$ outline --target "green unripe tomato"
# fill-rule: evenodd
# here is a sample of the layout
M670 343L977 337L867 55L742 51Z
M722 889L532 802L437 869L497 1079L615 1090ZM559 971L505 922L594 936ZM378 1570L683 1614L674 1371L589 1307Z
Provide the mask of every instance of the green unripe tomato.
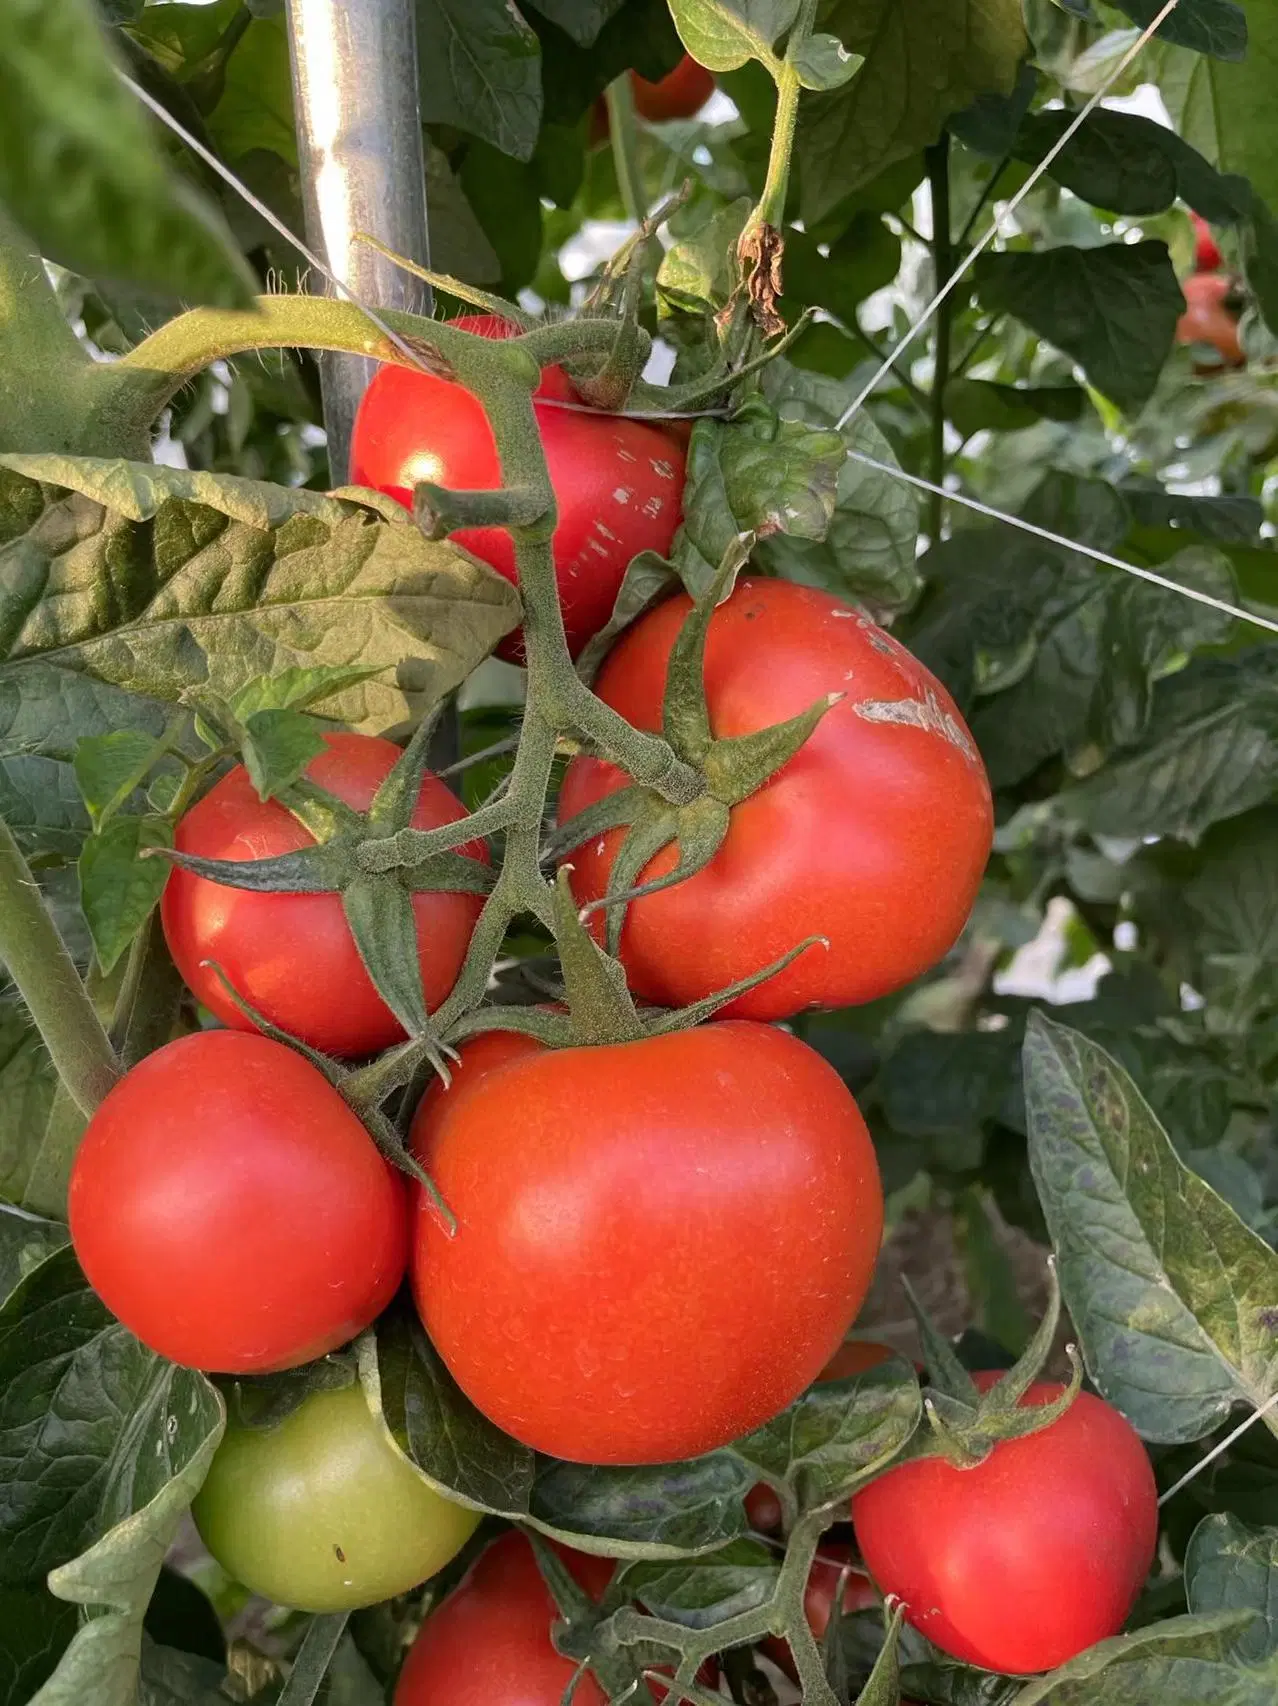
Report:
M352 1610L404 1593L436 1573L458 1552L479 1523L479 1515L435 1493L394 1448L357 1383L343 1389L313 1393L281 1423L269 1429L230 1424L192 1511L208 1551L230 1575L258 1594L284 1606L316 1614Z

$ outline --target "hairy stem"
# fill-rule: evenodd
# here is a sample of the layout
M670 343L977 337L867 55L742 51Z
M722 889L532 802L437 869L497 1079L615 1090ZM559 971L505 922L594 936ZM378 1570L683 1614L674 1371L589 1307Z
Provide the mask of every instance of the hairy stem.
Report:
M934 370L931 394L929 476L934 485L943 486L945 470L946 389L952 360L953 295L945 298L937 310L934 352ZM948 137L943 134L941 140L926 150L929 184L931 193L932 249L935 285L937 289L949 279L953 268ZM937 492L930 497L928 532L932 545L940 543L944 522L944 498Z
M760 200L747 225L747 230L764 224L779 228L783 224L801 87L793 56L811 34L817 10L817 0L803 0L789 38L786 55L779 65L771 67L777 88L777 102L766 178Z
M621 198L628 217L638 224L642 224L646 211L638 154L638 139L632 86L629 73L625 72L605 90L612 149Z
M101 1021L47 909L28 866L8 826L0 818L0 962L4 962L37 1027L66 1089L84 1115L92 1114L118 1078L118 1064Z

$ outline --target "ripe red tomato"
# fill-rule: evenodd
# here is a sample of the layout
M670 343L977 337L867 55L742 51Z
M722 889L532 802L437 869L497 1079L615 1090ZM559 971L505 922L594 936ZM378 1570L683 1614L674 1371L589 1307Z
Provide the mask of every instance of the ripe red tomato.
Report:
M713 74L686 53L674 70L658 82L651 82L632 70L631 74L636 112L651 123L692 117L704 106L716 88Z
M264 893L226 886L174 867L162 896L161 915L168 947L183 978L200 1001L232 1029L253 1029L206 960L216 961L245 1000L280 1028L330 1055L355 1056L375 1052L403 1039L403 1029L379 996L361 960L337 893ZM181 819L174 839L179 850L203 857L238 861L277 855L313 845L311 833L277 800L260 801L244 767L238 765ZM478 894L423 892L413 896L420 965L428 1007L437 1007L450 992L466 952L483 899ZM326 749L308 765L306 776L357 810L366 809L401 752L388 740L351 733L327 734ZM411 824L423 830L454 822L465 814L460 802L437 777L425 777ZM459 850L487 862L484 844L474 841Z
M758 970L812 934L829 939L723 1011L759 1019L785 1018L806 1007L863 1003L896 989L934 965L956 941L972 906L991 845L993 821L988 781L978 751L947 691L906 649L860 614L823 591L778 580L745 578L711 618L704 673L712 726L717 737L744 735L790 718L831 692L845 694L787 766L734 810L727 839L711 863L694 877L628 906L620 955L637 996L670 1007L692 1002ZM625 632L600 672L596 691L639 729L659 730L668 658L691 601L683 595L664 602ZM568 768L558 804L561 823L628 782L624 774L601 760L581 756ZM613 831L568 854L573 892L580 904L604 895L623 832ZM677 860L671 846L645 866L642 881L669 872Z
M1196 267L1199 272L1213 272L1221 267L1223 257L1207 221L1198 214L1192 211L1190 216L1194 231L1196 243Z
M701 1454L741 1436L782 1409L812 1380L836 1347L867 1291L882 1233L882 1197L872 1145L852 1098L827 1063L792 1035L761 1025L730 1022L626 1044L558 1050L527 1049L418 1111L412 1144L459 1221L451 1238L428 1203L418 1207L412 1262L413 1291L426 1329L464 1391L499 1426L528 1445L561 1458L594 1463L661 1463Z
M255 1034L210 1030L181 1038L144 1059L109 1093L91 1120L76 1156L68 1193L72 1243L89 1282L125 1326L154 1350L183 1365L226 1374L266 1373L300 1365L341 1346L370 1323L389 1302L403 1278L409 1241L405 1181L381 1156L356 1115L314 1066L285 1046Z
M647 548L667 556L680 520L684 470L683 449L656 427L620 416L570 410L539 404L536 415L559 512L553 543L556 577L569 647L574 657L608 620L630 558ZM379 369L360 404L352 439L352 479L411 505L413 484L424 479L455 489L492 489L502 484L495 442L483 405L461 385L389 364ZM517 581L512 539L504 528L465 528L451 537L513 583ZM538 396L563 400L575 395L562 369L546 368ZM512 334L505 322L483 316L461 318L454 323L493 338ZM522 662L522 636L519 631L503 640L498 654Z
M847 1339L836 1351L818 1377L818 1383L848 1378L888 1361L895 1354L890 1347L875 1341ZM783 1514L780 1500L774 1489L766 1483L759 1483L748 1493L744 1502L746 1514L752 1528L759 1533L775 1533L781 1528Z
M541 1575L531 1544L521 1532L511 1529L486 1548L459 1585L427 1619L408 1654L393 1701L398 1706L560 1706L578 1667L555 1650L550 1634L561 1615ZM555 1544L555 1549L581 1587L598 1601L615 1571L613 1561ZM573 1706L605 1706L606 1696L592 1672L582 1675L572 1694ZM712 1687L716 1672L709 1664L698 1679ZM668 1694L657 1684L652 1691L658 1705Z
M1235 287L1228 275L1216 273L1200 273L1182 280L1182 289L1188 306L1176 326L1176 341L1181 344L1206 344L1214 347L1227 366L1242 366L1246 358L1238 334L1238 318L1226 304ZM1215 368L1205 367L1198 371L1211 372Z
M818 1643L824 1638L829 1625L839 1584L843 1583L842 1614L847 1615L879 1606L878 1596L868 1576L861 1570L848 1568L853 1556L850 1546L825 1540L813 1562L805 1589L804 1606L807 1623ZM797 1673L788 1644L783 1637L769 1636L762 1642L762 1649L784 1673L797 1682Z
M859 1550L879 1589L905 1600L907 1620L947 1653L977 1666L1017 1674L1050 1669L1119 1630L1147 1576L1156 1548L1158 1519L1156 1484L1144 1447L1124 1416L1097 1397L1082 1393L1063 1417L1036 1435L999 1443L981 1466L963 1471L934 1459L894 1468L852 1498L852 1513ZM1023 1403L1048 1403L1062 1392L1056 1383L1033 1385ZM983 1391L999 1377L991 1371L972 1377Z

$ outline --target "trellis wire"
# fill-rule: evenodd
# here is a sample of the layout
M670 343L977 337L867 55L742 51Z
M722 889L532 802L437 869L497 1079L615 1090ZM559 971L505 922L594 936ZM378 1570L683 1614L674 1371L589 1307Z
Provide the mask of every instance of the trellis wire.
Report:
M1195 1479L1218 1457L1222 1454L1256 1423L1278 1406L1278 1390L1261 1406L1254 1410L1239 1426L1234 1429L1170 1488L1161 1495L1158 1501L1160 1507L1168 1502L1172 1497Z
M1008 514L957 491L952 491L904 470L897 465L883 462L850 448L847 454L851 460L927 493L942 496L948 501L1047 542L1131 575L1274 633L1278 635L1278 622L1229 603L1210 594L1171 579L1149 569L1072 540L1065 536L1019 517Z
M840 429L861 409L881 379L894 368L900 357L922 331L938 308L949 296L979 256L1000 233L1003 220L1015 212L1122 74L1135 59L1165 20L1176 10L1181 0L1169 0L1118 62L1093 95L1031 173L1020 189L1010 200L978 243L973 246L955 271L939 289L872 377L847 407L837 424Z

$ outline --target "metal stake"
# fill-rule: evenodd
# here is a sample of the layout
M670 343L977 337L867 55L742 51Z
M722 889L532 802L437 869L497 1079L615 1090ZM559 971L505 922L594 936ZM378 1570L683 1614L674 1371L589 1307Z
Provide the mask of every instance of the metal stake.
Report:
M307 238L335 274L371 306L429 312L429 289L371 248L353 241L356 232L370 233L410 260L429 265L425 173L419 101L414 0L288 0L290 50ZM356 409L374 366L360 357L324 353L320 365L332 484L347 481L351 432Z

